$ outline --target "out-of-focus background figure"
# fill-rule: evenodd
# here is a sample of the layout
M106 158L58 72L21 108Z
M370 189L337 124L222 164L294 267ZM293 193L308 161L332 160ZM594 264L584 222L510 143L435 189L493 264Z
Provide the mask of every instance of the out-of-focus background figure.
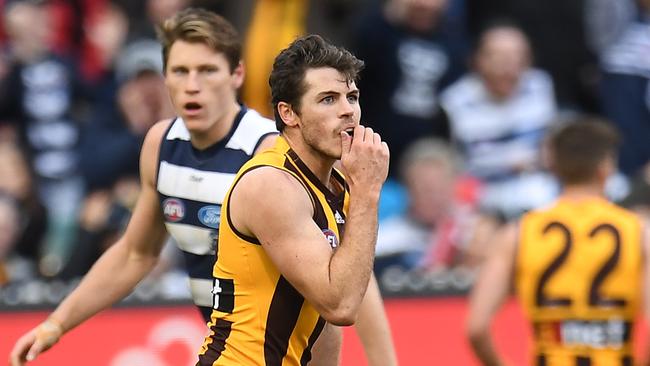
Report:
M66 262L77 225L76 216L84 194L84 184L80 169L79 143L81 138L81 116L78 110L85 101L81 88L79 74L71 55L53 53L48 42L53 31L47 5L41 2L15 1L7 4L4 10L4 24L6 28L9 69L2 85L0 104L0 113L5 121L12 123L27 154L34 173L36 191L47 210L48 226L40 268L44 275L55 275Z
M452 15L453 1L440 0L413 1L409 0L391 0L362 14L353 36L355 53L367 63L359 84L365 106L363 120L383 136L391 147L391 176L396 178L398 162L408 145L418 139L427 136L448 139L449 127L445 115L440 107L439 91L459 77L465 69L465 58L466 41L462 27Z
M415 141L405 152L399 166L400 176L405 185L408 199L407 208L403 214L392 216L383 221L379 229L375 265L375 269L379 274L389 266L398 266L406 270L416 270L431 271L461 265L471 267L480 262L480 252L484 246L483 241L490 237L488 217L482 218L477 208L477 197L480 183L472 177L460 175L460 157L446 141L430 138Z
M540 157L543 137L558 114L552 79L546 72L532 67L532 57L529 42L522 30L514 25L506 23L496 23L487 27L479 36L473 59L473 71L463 77L444 91L441 98L443 107L449 116L452 139L463 153L466 171L484 184L480 205L488 212L507 220L550 201L556 193L553 179L543 171Z
M494 237L495 249L486 261L471 296L467 330L474 352L484 365L506 364L506 358L494 347L490 330L492 319L513 287L532 330L533 346L529 357L530 363L539 365L596 364L635 364L632 330L640 315L646 320L650 312L650 299L647 276L650 266L647 257L650 246L648 231L642 217L605 200L605 187L608 177L616 171L616 152L619 139L617 131L607 122L591 117L575 118L549 137L550 168L563 185L562 193L552 205L527 213L519 220L508 225ZM648 321L640 321L638 327L648 331ZM642 360L648 360L650 350L643 348Z
M625 1L590 0L588 4L590 25L591 43L598 55L601 77L599 90L602 113L616 125L623 135L624 143L621 148L619 162L622 172L628 175L633 174L643 167L650 158L650 146L646 143L650 137L650 126L647 122L650 118L650 58L647 51L650 46L650 4L649 0Z

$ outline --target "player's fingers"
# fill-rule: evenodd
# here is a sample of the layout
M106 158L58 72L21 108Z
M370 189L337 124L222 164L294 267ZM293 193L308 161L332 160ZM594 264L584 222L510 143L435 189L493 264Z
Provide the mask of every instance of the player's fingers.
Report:
M366 142L372 143L373 142L373 138L374 132L371 127L366 127L364 132L363 141Z
M41 353L53 346L59 339L63 333L60 323L51 318L40 324L36 331L35 340L28 352L26 358L28 362L34 359Z
M9 360L10 366L20 366L24 365L27 352L32 344L29 338L29 334L22 337L17 341L12 350L10 354Z
M341 136L342 149L341 158L342 158L348 154L350 150L352 142L352 138L347 132L343 131L342 130L340 134Z
M385 151L388 156L390 156L390 150L386 142L384 141L381 142L383 150Z
M374 133L373 136L373 144L376 145L380 145L382 141L381 142L381 137L378 133Z
M24 359L23 357L19 357L12 355L9 360L9 365L12 366L24 366L25 364Z
M364 138L364 132L365 128L364 126L359 124L360 125L355 126L352 138L352 144L359 143L357 142L362 142Z
M24 358L28 361L33 361L43 350L45 346L45 344L44 343L37 340L31 347L27 353L26 357Z

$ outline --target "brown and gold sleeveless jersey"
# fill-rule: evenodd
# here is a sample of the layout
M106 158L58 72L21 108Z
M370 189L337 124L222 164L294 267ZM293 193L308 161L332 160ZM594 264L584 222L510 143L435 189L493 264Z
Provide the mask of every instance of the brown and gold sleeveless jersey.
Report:
M210 330L200 352L198 365L306 365L311 358L311 348L326 323L315 309L279 272L257 239L238 232L230 223L229 206L231 187L222 206L217 258L214 268L214 308L209 326ZM324 186L290 148L284 137L279 137L274 148L257 155L241 168L234 182L233 188L245 173L263 166L270 166L286 171L299 180L310 196L314 207L313 220L321 229L333 248L337 246L341 237L348 204L348 190L343 177L337 170L332 173L332 184L339 188L339 194L334 194Z
M578 201L561 199L551 208L525 214L520 223L519 244L516 263L516 290L528 319L532 322L534 334L534 364L549 366L561 365L596 366L632 365L632 349L631 345L632 325L641 301L641 275L643 259L641 225L639 218L633 213L599 198Z

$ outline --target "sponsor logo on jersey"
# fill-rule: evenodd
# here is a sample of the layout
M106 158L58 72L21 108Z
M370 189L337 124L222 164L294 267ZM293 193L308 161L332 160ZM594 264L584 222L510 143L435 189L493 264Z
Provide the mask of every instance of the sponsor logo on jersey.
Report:
M609 319L611 320L600 321L570 320L562 321L559 328L561 341L565 346L580 347L604 348L607 347L619 348L623 346L630 333L629 327L622 319Z
M185 215L185 207L182 201L178 199L174 198L169 198L163 201L163 211L166 221L177 222L183 219Z
M190 177L190 181L199 183L203 181L204 177L200 176L197 176L193 174L191 174Z
M205 206L201 208L198 212L198 218L201 223L208 227L213 228L218 228L220 223L220 213L221 207L212 205L210 206Z
M338 239L335 233L331 229L327 228L322 230L323 233L327 239L331 247L334 248L338 247L339 244Z

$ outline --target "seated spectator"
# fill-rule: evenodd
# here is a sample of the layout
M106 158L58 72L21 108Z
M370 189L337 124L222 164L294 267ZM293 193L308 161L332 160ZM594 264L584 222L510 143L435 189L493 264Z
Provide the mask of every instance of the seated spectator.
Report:
M598 110L597 95L597 61L595 55L588 49L585 39L589 34L585 29L585 19L583 10L586 3L594 0L579 0L575 1L555 0L464 0L472 37L480 34L483 28L490 23L505 17L516 20L530 40L535 58L536 67L544 70L550 74L554 82L555 95L560 110L565 111L594 113ZM629 0L604 0L612 2L621 3Z
M362 94L364 123L376 130L389 145L391 150L391 168L388 175L393 178L398 175L397 168L402 154L409 144L422 137L437 137L445 139L449 138L449 128L447 120L439 105L439 91L461 76L465 69L465 42L463 28L448 20L447 13L452 0L440 0L414 1L408 0L390 0L361 17L358 28L354 33L354 53L366 63L358 84Z
M408 207L404 214L387 218L380 223L376 250L375 270L380 273L389 266L395 265L407 270L432 270L459 265L473 265L481 260L474 257L477 253L474 248L482 248L482 244L470 242L488 238L490 227L495 228L484 220L479 224L481 220L475 209L476 194L478 187L474 179L458 176L458 157L446 142L432 138L426 138L416 142L407 149L399 166L400 176L404 183L408 194ZM481 227L486 232L478 237L475 229Z
M169 97L164 86L162 71L161 48L157 42L150 40L141 40L126 47L117 57L115 65L115 74L119 84L115 95L113 108L98 108L92 121L85 128L81 148L83 153L81 163L89 191L110 188L120 177L138 174L138 159L132 158L138 155L145 134L153 123L159 120L173 117L173 111Z
M30 164L33 169L37 194L47 209L48 223L44 249L47 253L40 264L42 273L53 276L60 270L69 253L76 229L76 214L84 193L83 180L79 170L79 157L78 145L80 133L80 122L85 100L75 62L72 58L53 53L49 42L52 34L51 17L46 2L26 1L8 2L4 15L10 61L7 74L0 84L0 120L14 122L23 147L27 150Z
M557 114L552 81L545 72L532 68L529 44L521 30L508 23L498 23L487 28L480 36L474 59L475 71L466 75L443 92L441 102L449 117L452 137L462 151L465 162L464 170L483 182L483 192L479 202L483 210L510 220L525 211L549 202L557 192L555 181L541 169L540 149L544 136Z

